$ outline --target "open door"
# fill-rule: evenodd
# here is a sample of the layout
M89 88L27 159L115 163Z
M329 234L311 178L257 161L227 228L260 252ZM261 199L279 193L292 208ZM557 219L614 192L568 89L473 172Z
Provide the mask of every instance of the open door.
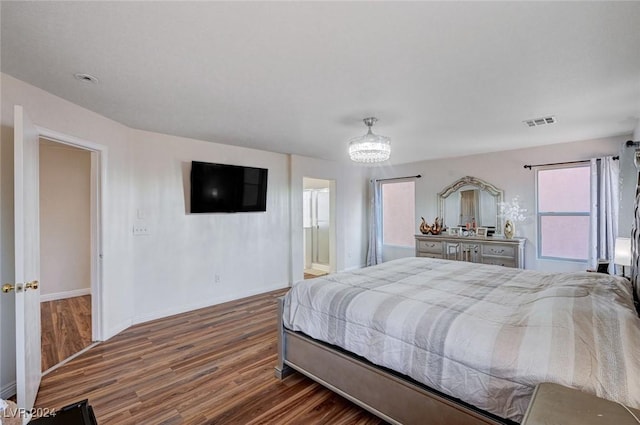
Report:
M11 288L2 288L15 293L16 332L16 369L17 403L19 408L25 408L27 413L33 408L41 380L41 355L40 292L38 288L40 266L39 223L39 136L38 131L25 114L21 106L14 106L14 215L15 237L15 282Z

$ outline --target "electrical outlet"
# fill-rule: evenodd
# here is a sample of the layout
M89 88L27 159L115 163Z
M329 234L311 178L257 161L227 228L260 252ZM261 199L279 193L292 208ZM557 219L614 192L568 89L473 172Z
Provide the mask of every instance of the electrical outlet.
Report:
M149 235L150 233L148 226L145 224L137 224L133 226L133 235L136 236L145 235Z
M219 274L215 274L214 277L214 283L216 283L216 284L220 283L220 276Z

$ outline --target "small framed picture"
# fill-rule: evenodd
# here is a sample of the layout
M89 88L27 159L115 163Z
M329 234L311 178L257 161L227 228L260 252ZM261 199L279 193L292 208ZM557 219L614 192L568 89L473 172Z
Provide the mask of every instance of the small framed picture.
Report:
M488 235L488 228L484 227L480 227L476 228L476 235L479 237L487 237Z
M459 227L450 227L447 231L450 236L460 236L461 234L461 228Z

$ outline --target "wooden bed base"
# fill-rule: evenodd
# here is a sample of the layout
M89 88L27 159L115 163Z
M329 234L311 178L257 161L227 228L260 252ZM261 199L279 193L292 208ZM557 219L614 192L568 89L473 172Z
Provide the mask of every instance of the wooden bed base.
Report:
M275 369L275 375L279 380L294 372L298 371L367 410L391 424L470 425L490 424L495 425L515 424L514 422L497 417L439 393L408 378L372 364L364 359L350 354L338 348L315 340L301 333L284 328L282 320L284 298L280 298L278 304L278 363Z

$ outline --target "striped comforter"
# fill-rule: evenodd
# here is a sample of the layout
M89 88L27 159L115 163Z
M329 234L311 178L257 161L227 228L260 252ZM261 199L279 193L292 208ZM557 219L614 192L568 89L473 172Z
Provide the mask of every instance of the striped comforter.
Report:
M405 258L354 271L336 274L297 283L286 296L283 321L287 328L340 347L364 357L373 363L395 370L429 386L501 417L521 422L536 383L551 382L569 386L640 409L640 320L634 312L630 283L621 278L595 273L548 273L427 258Z

